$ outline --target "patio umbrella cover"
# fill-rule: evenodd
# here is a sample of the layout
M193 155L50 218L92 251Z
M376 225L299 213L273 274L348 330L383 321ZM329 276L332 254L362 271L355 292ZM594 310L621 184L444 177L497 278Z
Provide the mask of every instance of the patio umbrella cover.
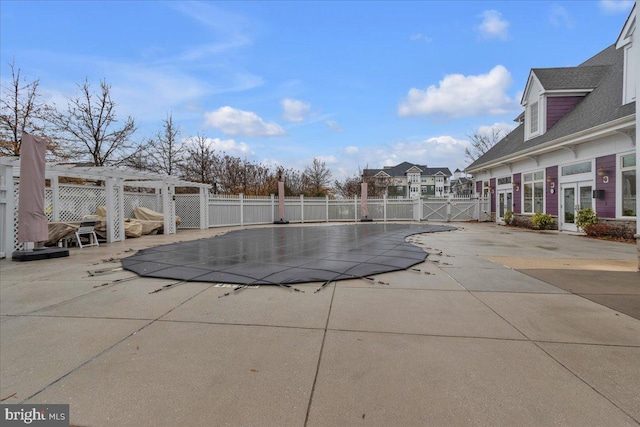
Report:
M31 242L39 242L48 240L48 228L44 205L45 171L46 140L23 132L20 154L20 169L18 227L18 243Z

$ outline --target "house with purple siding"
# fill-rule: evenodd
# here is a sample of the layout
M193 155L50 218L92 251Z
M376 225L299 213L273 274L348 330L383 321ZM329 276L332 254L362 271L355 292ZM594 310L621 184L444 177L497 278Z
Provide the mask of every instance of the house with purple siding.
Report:
M476 193L491 197L491 208L497 222L503 222L505 213L510 211L519 216L529 216L539 212L550 214L555 218L560 230L576 231L575 216L581 208L591 207L599 217L612 221L627 221L635 226L637 211L636 102L638 63L638 43L633 40L636 23L636 7L634 6L616 42L576 67L532 68L525 86L521 104L525 109L516 119L517 127L464 171L474 176Z

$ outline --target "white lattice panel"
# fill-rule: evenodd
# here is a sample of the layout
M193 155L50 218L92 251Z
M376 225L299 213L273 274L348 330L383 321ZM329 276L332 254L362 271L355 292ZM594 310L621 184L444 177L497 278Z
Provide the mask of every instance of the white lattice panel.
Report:
M113 206L114 218L116 218L113 224L108 224L107 227L112 226L113 228L113 237L114 241L124 240L124 230L122 230L122 224L117 220L119 212L123 208L120 206L119 189L116 185L112 188L113 194Z
M106 192L104 187L75 186L69 185L60 185L59 190L59 207L60 221L80 221L84 215L95 215L96 211L99 206L106 206Z
M53 193L52 188L49 187L45 188L45 210L46 216L48 221L53 221Z
M147 193L125 192L123 196L124 200L124 214L125 218L135 218L134 211L135 207L142 207L150 209L157 212L162 213L163 211L159 196Z
M200 200L199 195L176 195L175 202L175 207L176 215L180 217L181 222L178 226L179 229L195 228L200 228Z
M23 244L18 242L18 223L19 201L19 182L14 180L14 195L15 205L13 230L14 232L14 249L18 251L24 249Z

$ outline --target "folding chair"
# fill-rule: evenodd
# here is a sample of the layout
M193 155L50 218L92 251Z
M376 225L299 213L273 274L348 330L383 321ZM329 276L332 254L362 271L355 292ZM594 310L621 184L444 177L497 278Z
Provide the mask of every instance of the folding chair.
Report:
M75 233L77 243L80 248L91 246L99 246L98 240L94 230L97 221L93 219L83 219L78 229ZM82 237L87 237L89 242L83 245L82 242Z

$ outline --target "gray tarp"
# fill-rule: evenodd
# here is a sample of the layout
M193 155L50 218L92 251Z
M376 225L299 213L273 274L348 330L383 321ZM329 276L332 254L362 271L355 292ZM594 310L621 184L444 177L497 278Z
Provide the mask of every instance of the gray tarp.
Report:
M386 224L370 224L323 226L258 228L232 231L220 236L159 246L142 250L130 257L122 259L122 267L143 276L205 282L233 283L244 285L261 284L272 285L349 279L403 269L424 261L428 254L422 249L406 241L407 237L414 234L450 231L456 228L442 225Z

